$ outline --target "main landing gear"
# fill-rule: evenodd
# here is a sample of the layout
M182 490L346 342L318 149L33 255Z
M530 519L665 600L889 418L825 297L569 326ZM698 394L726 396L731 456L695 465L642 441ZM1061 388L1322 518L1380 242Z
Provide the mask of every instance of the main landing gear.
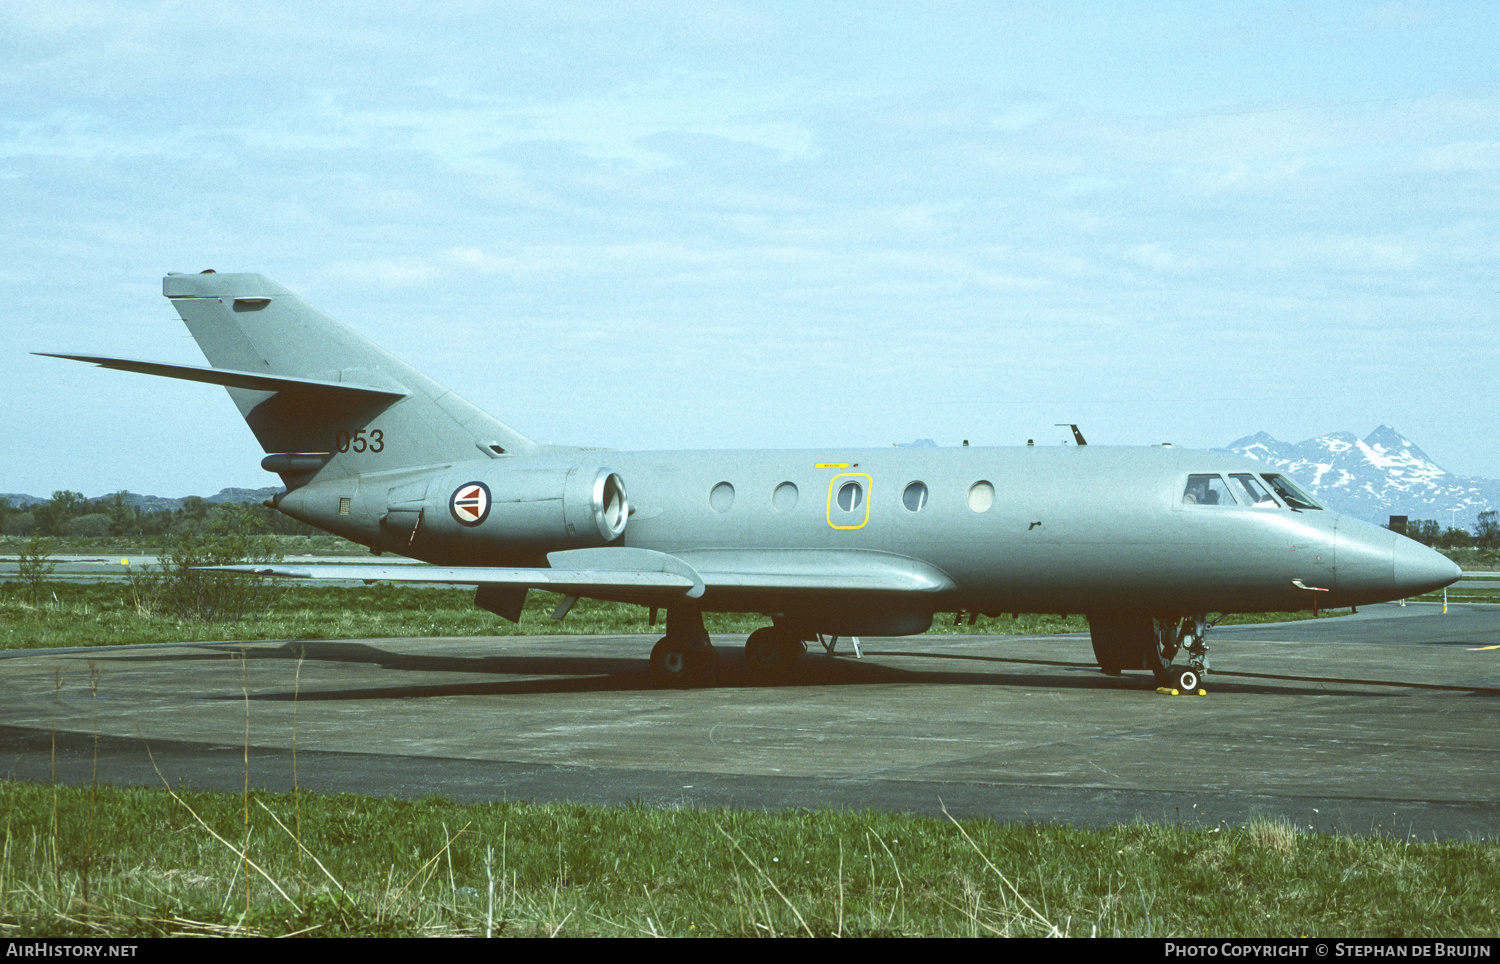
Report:
M1124 670L1144 669L1152 672L1160 686L1176 689L1182 692L1197 692L1209 667L1206 645L1207 619L1201 614L1184 617L1157 617L1136 613L1103 613L1089 616L1092 645L1103 673L1116 676Z
M719 653L712 645L703 623L701 612L690 610L668 610L667 633L654 645L650 661L653 674L661 681L669 685L686 687L701 682L709 666L718 660ZM767 681L787 677L807 648L801 633L785 626L772 625L751 633L745 645L745 662L752 676Z
M667 633L653 647L650 663L653 674L668 685L689 686L701 680L709 665L718 660L718 653L712 645L703 623L701 612L696 610L668 610Z
M778 678L789 674L795 664L806 651L806 645L799 633L780 626L773 626L758 629L748 636L745 648L746 663L752 674L762 678Z

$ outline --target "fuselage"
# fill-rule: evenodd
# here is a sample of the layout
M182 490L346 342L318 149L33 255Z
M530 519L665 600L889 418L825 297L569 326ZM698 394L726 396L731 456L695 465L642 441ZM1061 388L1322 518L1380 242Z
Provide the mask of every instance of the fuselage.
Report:
M94 355L59 356L116 369L224 386L266 453L260 465L287 485L272 503L288 515L368 546L436 565L228 566L228 571L310 578L439 582L475 586L475 605L517 622L532 588L562 594L559 619L583 596L666 610L667 631L652 649L651 666L660 678L678 684L698 677L712 659L704 611L755 612L771 620L746 640L746 662L758 673L788 668L815 636L902 636L925 631L939 613L1057 612L1087 614L1095 656L1106 673L1148 668L1164 687L1194 692L1208 664L1204 638L1210 613L1315 609L1397 599L1447 585L1461 574L1446 558L1398 534L1325 510L1286 477L1234 455L1163 447L1129 448L1079 445L1043 448L913 447L760 451L626 452L545 446L519 433L260 274L168 274L162 287L211 364L205 367Z
M946 573L955 587L929 600L932 611L1092 613L1106 611L1173 613L1277 611L1355 605L1409 596L1448 584L1460 573L1447 558L1396 533L1317 507L1294 508L1285 497L1252 501L1239 486L1265 487L1264 465L1230 455L1170 447L1030 446L1022 448L913 448L663 452L571 450L381 472L306 486L289 493L280 506L287 514L376 548L447 565L536 565L548 551L615 544L676 554L708 551L753 553L795 550L857 550L913 560ZM607 472L622 483L630 506L621 531L591 528L584 492ZM486 518L461 520L452 502L471 483L485 484ZM704 609L768 611L765 598L710 591ZM1189 496L1210 477L1217 491L1241 492L1209 504Z

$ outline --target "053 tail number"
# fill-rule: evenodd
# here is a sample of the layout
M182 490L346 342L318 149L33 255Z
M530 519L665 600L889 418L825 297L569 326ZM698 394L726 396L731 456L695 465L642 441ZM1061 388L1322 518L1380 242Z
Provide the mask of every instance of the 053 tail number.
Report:
M346 430L339 430L336 435L336 448L339 453L346 453L351 451L358 453L368 452L377 454L383 451L384 447L383 433L380 429L361 430L351 433Z

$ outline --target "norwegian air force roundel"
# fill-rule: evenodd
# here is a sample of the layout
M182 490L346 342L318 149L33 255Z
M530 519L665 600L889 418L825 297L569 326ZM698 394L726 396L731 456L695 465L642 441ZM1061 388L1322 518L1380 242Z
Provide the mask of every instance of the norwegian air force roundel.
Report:
M476 481L463 484L454 491L449 500L450 511L454 519L459 523L466 526L476 526L484 522L490 509L491 497L490 491L484 483Z

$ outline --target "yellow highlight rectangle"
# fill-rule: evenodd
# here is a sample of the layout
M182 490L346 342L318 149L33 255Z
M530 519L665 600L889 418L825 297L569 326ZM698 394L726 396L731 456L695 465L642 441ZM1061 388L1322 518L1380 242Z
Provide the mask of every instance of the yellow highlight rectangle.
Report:
M863 473L848 473L834 476L830 481L826 517L830 527L840 530L853 530L862 528L869 520L873 481L870 475ZM864 507L864 516L857 524L841 525L834 522L832 515L832 509L835 498L835 488L839 486L840 479L863 478L865 482L861 495L861 500Z
M817 463L814 468L823 469L841 469L850 467L849 463Z

